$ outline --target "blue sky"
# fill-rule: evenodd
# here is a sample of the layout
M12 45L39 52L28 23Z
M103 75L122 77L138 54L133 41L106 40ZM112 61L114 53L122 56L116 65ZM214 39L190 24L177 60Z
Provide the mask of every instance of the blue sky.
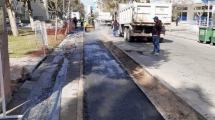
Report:
M81 0L81 1L85 6L85 11L87 11L89 5L92 6L93 6L94 1L97 1L95 0Z
M81 0L81 1L85 6L92 5L93 4L93 0Z

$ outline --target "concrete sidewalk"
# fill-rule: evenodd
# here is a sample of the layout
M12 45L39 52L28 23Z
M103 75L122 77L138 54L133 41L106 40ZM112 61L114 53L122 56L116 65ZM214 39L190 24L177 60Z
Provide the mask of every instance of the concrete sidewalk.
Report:
M60 119L58 120L81 120L83 119L83 115L82 111L83 107L83 87L82 83L83 81L82 77L83 73L82 69L83 67L83 32L78 32L80 33L70 35L75 37L68 37L68 39L65 39L62 43L61 45L66 47L68 49L67 52L67 58L69 61L68 69L67 73L66 80L62 89L61 98L60 109ZM71 48L69 49L65 46L70 46Z
M163 37L167 36L171 36L184 39L189 40L198 41L198 33L193 32L188 30L185 30L181 31L167 31L165 36Z
M173 23L172 25L166 26L166 35L168 35L181 38L185 39L190 40L198 41L198 34L199 30L197 29L200 28L196 25L184 24L179 24L179 26L175 26Z
M153 47L151 43L132 42L130 43L126 42L120 37L111 37L111 31L104 33L109 36L110 40L116 45L130 55L131 57L145 68L168 87L177 95L187 102L191 106L208 120L215 120L215 96L214 89L213 85L215 85L215 80L214 82L215 74L214 68L215 64L215 47L203 44L199 44L199 43L193 40L189 40L179 37L168 35L165 36L165 41L161 45L161 55L157 57L150 54Z

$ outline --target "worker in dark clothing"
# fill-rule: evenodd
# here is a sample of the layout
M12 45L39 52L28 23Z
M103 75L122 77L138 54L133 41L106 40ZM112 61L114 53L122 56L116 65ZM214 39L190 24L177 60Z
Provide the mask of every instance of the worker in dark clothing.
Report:
M83 29L84 25L84 18L81 18L80 22L81 24L81 29Z
M74 26L75 24L75 30L77 27L77 23L78 21L76 17L74 17L73 20Z
M119 29L119 22L118 24L117 20L114 20L112 24L113 36L116 37L117 35L117 33Z
M160 51L160 36L162 29L162 22L163 21L159 20L160 19L156 16L153 18L155 23L152 31L152 37L154 48L152 53L156 55L159 55Z

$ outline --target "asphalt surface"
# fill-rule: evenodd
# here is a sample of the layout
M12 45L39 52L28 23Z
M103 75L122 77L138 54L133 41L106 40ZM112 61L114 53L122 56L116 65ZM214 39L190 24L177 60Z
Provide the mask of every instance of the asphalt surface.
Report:
M153 47L152 42L144 42L140 40L131 42L125 42L122 37L112 37L111 30L103 27L104 28L100 28L100 34L103 33L118 47L128 54L129 56L141 65L149 72L172 90L176 94L185 101L193 108L200 113L209 120L215 120L215 95L214 88L215 80L214 82L215 74L214 68L215 64L215 47L208 44L203 44L198 42L194 40L196 36L192 34L188 35L188 33L193 33L189 31L183 31L179 32L177 31L167 32L164 42L160 44L161 46L161 52L160 56L155 56L151 54Z
M97 41L95 34L87 33L85 37L84 48L84 92L85 90L84 97L84 116L85 120L164 120L164 119L148 99L140 89L136 85L129 76L117 62L109 52L103 45L98 39Z

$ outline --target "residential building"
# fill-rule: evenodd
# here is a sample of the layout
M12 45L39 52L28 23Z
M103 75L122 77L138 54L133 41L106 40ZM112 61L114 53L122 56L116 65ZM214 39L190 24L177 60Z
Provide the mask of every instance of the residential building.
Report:
M175 20L178 15L181 19L181 21L192 24L206 24L208 14L209 12L209 19L211 26L212 24L212 16L214 12L215 6L214 2L210 2L209 6L209 10L208 8L208 4L206 0L172 0L173 8L173 20Z
M208 10L208 0L150 0L151 3L172 3L173 5L173 18L172 16L173 21L178 17L180 17L181 21L182 22L192 24L197 24L201 25L202 24L206 24L208 14L209 12L209 17L210 25L212 25L213 21L212 17L213 18L215 18L215 15L213 15L215 11L215 1L211 0L210 0L209 11Z

